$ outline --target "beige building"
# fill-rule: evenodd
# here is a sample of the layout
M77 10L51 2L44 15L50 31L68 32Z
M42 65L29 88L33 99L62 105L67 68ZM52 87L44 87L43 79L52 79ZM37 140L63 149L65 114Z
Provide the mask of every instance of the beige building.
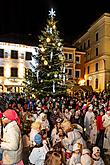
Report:
M86 52L86 54L84 57L84 64L85 62L84 68L85 72L84 76L85 82L86 85L90 85L94 88L92 89L99 92L107 88L108 88L109 83L110 79L110 14L108 13L104 13L100 18L93 23L85 34L78 39L77 40L73 45L75 47Z
M32 53L33 55L37 52L35 52L35 47L31 46L30 46L19 44L4 42L0 42L0 92L22 92L23 90L23 82L25 74L25 70L30 67L30 62L32 62Z
M64 47L63 49L65 58L64 62L66 75L66 82L68 85L68 93L71 93L72 96L73 92L73 87L78 84L80 85L84 85L85 81L84 80L84 58L85 52L77 51L76 48L70 47Z

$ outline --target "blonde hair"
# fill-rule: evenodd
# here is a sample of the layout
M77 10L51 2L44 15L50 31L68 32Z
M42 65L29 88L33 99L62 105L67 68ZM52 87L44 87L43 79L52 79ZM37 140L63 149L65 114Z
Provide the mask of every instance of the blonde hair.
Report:
M31 128L38 129L42 128L41 127L41 122L37 121L36 121L31 124Z
M71 122L65 119L61 124L61 128L64 129L66 126L66 132L72 131L73 130L73 126L72 126Z

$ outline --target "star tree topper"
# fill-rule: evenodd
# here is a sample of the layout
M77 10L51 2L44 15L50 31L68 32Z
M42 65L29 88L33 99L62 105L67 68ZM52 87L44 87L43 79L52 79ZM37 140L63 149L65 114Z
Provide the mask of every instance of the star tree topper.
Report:
M54 17L52 16L56 16L55 12L52 7L51 10L49 12L49 16Z

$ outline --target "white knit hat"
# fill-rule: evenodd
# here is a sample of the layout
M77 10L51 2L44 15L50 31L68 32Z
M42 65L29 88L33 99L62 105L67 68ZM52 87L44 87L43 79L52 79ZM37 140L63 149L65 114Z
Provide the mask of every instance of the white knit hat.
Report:
M95 153L100 152L100 148L96 146L94 147L93 148L93 154L97 154Z
M86 154L90 154L90 150L88 149L83 149L82 151L82 155Z
M75 151L79 149L81 149L81 144L77 143L76 142L73 146L73 151Z

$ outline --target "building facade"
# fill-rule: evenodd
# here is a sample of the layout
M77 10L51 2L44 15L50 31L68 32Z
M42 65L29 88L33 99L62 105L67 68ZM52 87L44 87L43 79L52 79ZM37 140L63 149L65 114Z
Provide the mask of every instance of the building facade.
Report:
M34 46L30 46L19 44L10 43L4 42L0 42L0 92L23 92L23 83L25 75L26 68L30 68L30 62L32 62L32 54L34 55L36 53L35 48Z
M29 67L31 67L30 63L34 63L33 58L32 60L32 55L35 55L37 47L33 46L28 46L23 44L19 44L4 42L0 42L0 92L14 92L12 93L19 92L23 92L23 88L24 86L23 82L25 77L26 70L31 68ZM84 55L85 53L84 52L76 51L76 48L70 47L64 47L63 51L64 53L65 58L64 62L66 75L66 84L67 82L70 86L70 91L71 89L71 87L82 82L83 82L84 78L83 76L84 74Z
M98 92L108 88L110 80L110 39L110 14L108 13L104 13L99 19L95 21L84 35L83 35L78 39L76 41L73 45L75 47L82 51L82 50L86 52L86 53L84 56L84 73L85 85L91 85L93 89L93 90Z
M68 93L72 93L70 94L73 95L73 88L74 86L79 84L80 85L84 85L85 81L84 80L84 58L85 52L77 51L76 48L70 47L66 47L65 45L64 50L63 48L65 58L64 63L65 67L66 79L66 84L68 84Z

